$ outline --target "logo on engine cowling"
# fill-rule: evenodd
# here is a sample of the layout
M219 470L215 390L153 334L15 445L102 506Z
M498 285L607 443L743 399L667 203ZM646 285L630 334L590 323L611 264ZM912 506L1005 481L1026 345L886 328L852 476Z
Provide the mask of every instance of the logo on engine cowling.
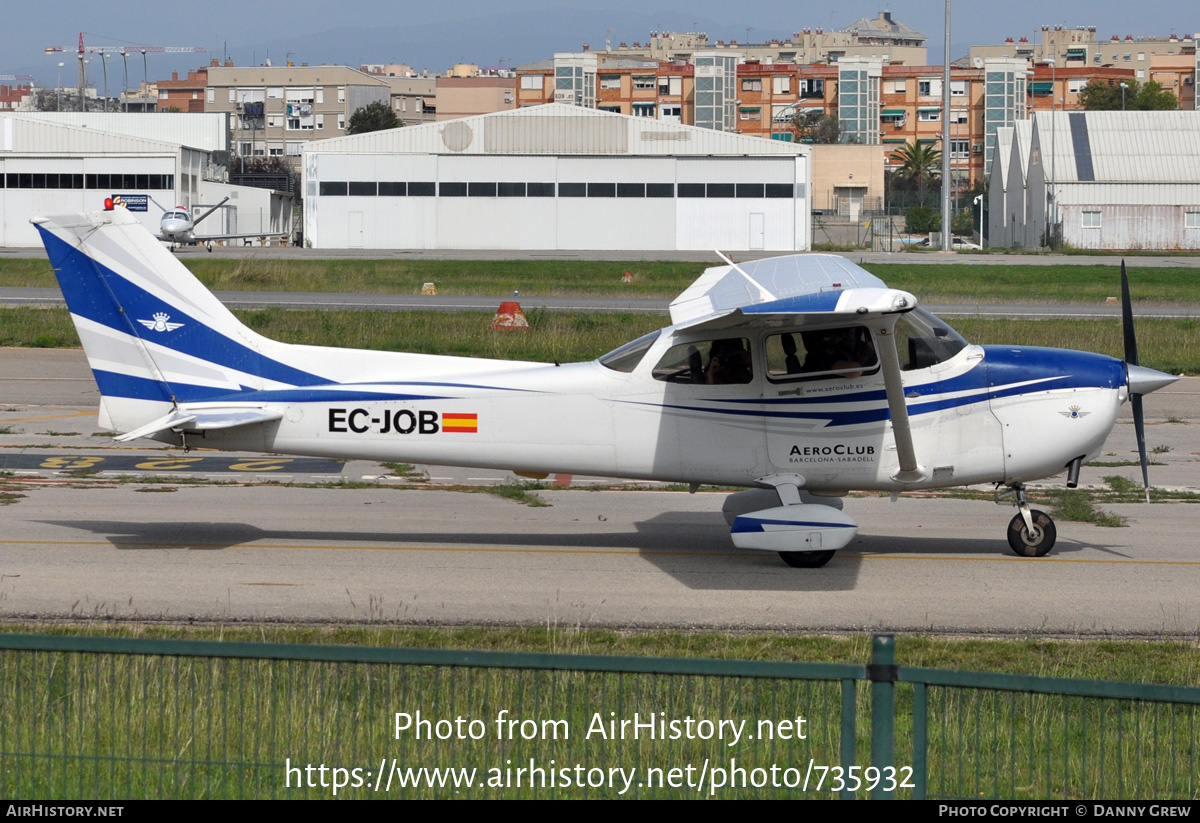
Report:
M1071 405L1068 410L1059 412L1060 414L1069 419L1077 419L1088 416L1091 413L1087 411L1081 411L1081 407L1077 405Z

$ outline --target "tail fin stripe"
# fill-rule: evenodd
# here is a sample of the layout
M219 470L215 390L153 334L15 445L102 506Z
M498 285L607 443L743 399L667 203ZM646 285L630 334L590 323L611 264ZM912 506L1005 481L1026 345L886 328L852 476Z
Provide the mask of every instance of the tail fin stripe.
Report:
M333 381L269 358L213 329L187 312L156 297L112 270L80 253L60 239L39 226L71 312L119 332L150 341L158 345L237 371L287 385L323 385ZM108 295L88 286L89 280L98 276L104 281L116 301L114 306ZM145 331L129 331L133 322L148 326ZM169 330L168 324L180 324ZM151 330L150 324L161 328Z

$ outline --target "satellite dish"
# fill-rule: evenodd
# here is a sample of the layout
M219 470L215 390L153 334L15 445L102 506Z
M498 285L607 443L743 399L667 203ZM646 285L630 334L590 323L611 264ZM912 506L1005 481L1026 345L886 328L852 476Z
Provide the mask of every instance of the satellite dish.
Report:
M981 57L976 56L973 60L973 64L976 69L980 69L983 68L984 62Z

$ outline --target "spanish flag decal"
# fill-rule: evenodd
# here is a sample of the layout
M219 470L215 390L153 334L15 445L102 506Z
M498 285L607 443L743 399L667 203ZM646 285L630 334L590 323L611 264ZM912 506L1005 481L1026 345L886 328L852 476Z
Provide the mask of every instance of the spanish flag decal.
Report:
M445 433L478 433L478 415L475 413L442 413L442 428Z

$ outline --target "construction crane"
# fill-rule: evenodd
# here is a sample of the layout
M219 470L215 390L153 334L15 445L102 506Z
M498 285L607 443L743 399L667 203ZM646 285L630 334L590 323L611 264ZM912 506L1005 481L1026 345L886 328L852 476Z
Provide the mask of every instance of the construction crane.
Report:
M123 92L128 89L128 55L140 53L143 57L144 69L144 85L148 90L148 71L146 57L148 53L205 53L208 49L197 46L84 46L84 33L80 32L77 51L79 65L78 80L78 92L81 110L86 111L86 101L84 90L86 84L85 67L85 53L101 53L105 80L105 106L107 110L107 56L116 52L122 56L124 63L124 81ZM44 54L65 53L70 49L60 46L47 46L44 50Z

